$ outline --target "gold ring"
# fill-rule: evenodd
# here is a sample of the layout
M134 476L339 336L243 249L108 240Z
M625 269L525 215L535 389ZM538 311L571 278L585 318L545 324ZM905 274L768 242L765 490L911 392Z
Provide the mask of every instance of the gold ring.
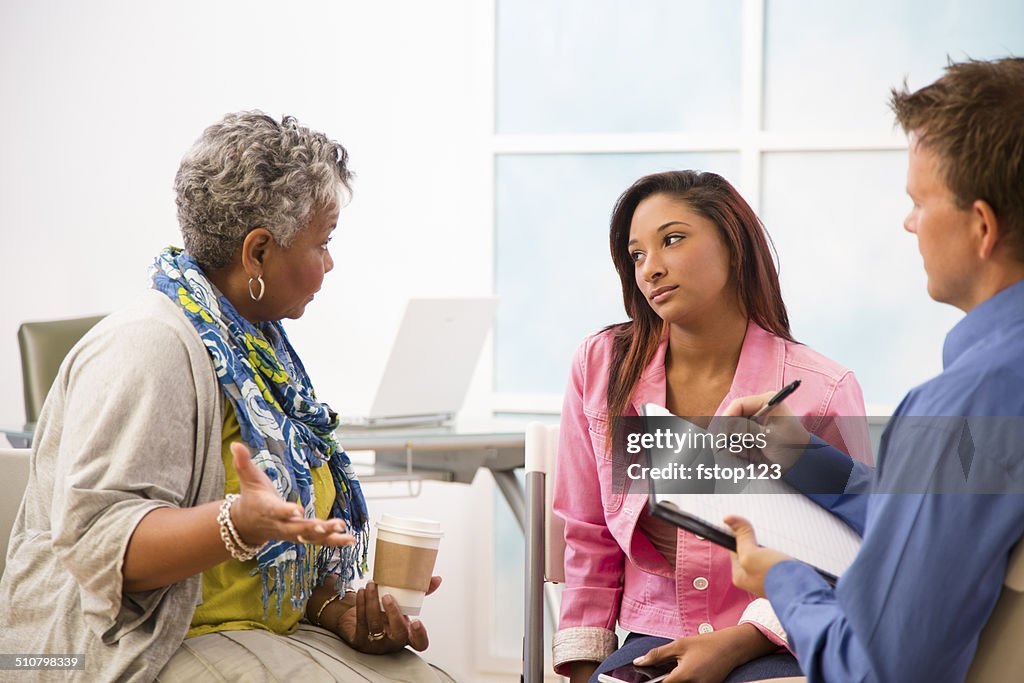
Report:
M384 630L377 632L368 632L368 638L371 642L375 642L383 639L385 636Z

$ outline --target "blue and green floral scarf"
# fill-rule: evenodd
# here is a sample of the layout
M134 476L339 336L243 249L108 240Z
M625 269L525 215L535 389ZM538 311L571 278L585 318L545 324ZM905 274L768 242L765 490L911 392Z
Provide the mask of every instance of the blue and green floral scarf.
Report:
M294 609L301 609L314 588L329 574L337 574L339 591L366 570L369 529L365 499L349 458L332 435L338 426L338 416L327 405L318 401L306 372L279 322L260 323L257 327L242 317L225 297L217 291L193 257L179 248L168 247L157 256L151 271L152 286L180 305L206 346L224 394L232 404L240 426L242 439L251 450L254 463L264 471L284 500L302 503L307 518L315 518L311 469L329 464L337 493L330 516L343 519L358 543L341 548L312 546L272 540L261 548L256 558L263 585L263 603L266 610L273 600L279 613L286 596Z

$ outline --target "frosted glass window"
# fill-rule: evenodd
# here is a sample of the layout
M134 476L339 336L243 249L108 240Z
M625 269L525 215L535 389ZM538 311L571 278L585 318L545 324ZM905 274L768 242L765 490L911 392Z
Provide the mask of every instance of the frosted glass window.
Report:
M496 103L496 126L498 133L546 133L647 132L733 129L739 126L741 25L739 0L559 0L499 0L497 4Z
M906 152L839 152L831 153L773 153L763 156L763 219L778 249L782 288L795 338L856 372L868 404L895 407L907 390L941 371L941 349L945 333L963 316L957 309L931 301L926 291L926 279L915 237L902 229L902 222L911 205L905 193Z
M891 130L893 118L886 105L890 88L901 84L906 76L913 90L939 77L949 57L958 62L967 57L981 59L1024 54L1024 3L1016 0L861 0L857 2L822 2L818 0L765 0L765 128L771 130Z
M584 337L606 325L625 320L621 290L608 248L608 224L614 201L637 177L658 171L689 168L714 171L731 180L738 176L739 155L726 153L701 154L599 154L501 155L496 161L496 289L499 299L496 329L496 391L519 393L563 393L571 355Z

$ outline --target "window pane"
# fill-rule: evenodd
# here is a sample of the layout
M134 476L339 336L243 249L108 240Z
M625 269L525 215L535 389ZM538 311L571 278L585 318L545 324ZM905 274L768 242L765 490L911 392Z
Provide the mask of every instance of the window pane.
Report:
M621 290L608 250L608 222L615 199L639 176L658 171L690 168L714 171L730 179L738 176L739 155L726 153L707 154L671 154L501 155L496 162L496 288L499 298L496 332L496 392L560 393L564 390L571 355L584 336L606 325L625 320Z
M960 62L966 57L981 59L1024 53L1024 3L1016 0L862 0L858 2L822 2L818 0L767 0L765 14L765 128L773 130L891 130L893 119L886 104L890 87L899 86L907 75L911 88L920 87L940 76L948 57Z
M740 30L740 0L562 0L499 0L497 6L497 76L496 127L499 133L545 133L644 132L733 129L739 125Z
M856 372L868 403L895 407L907 390L941 371L941 344L946 332L962 316L958 310L932 302L927 294L925 276L915 237L902 230L902 221L911 204L905 195L906 152L854 152L846 153L767 153L763 163L763 218L779 251L781 285L796 338Z

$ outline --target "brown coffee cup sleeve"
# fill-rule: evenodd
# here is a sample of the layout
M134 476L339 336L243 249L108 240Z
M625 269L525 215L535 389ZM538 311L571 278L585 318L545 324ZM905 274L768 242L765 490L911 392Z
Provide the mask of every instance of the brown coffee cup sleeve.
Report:
M380 585L427 592L438 550L434 549L416 547L384 541L377 539L373 580Z

